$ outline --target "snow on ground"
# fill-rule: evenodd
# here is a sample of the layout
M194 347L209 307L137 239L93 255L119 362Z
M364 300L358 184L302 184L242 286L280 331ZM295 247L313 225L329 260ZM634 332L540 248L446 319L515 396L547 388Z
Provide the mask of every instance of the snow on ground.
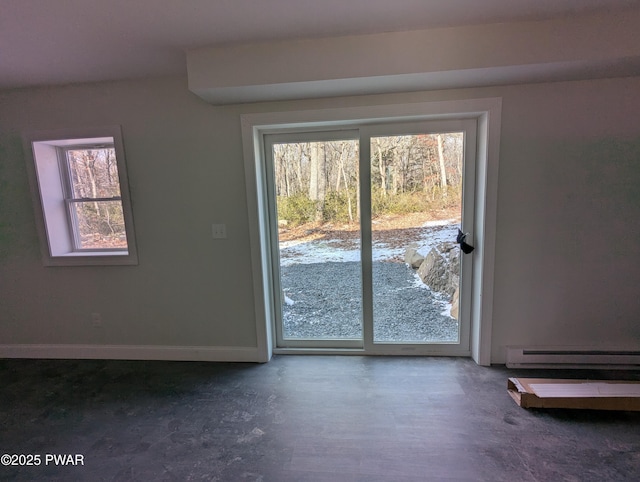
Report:
M307 264L329 262L339 262L360 261L360 249L345 249L337 246L332 241L322 240L301 241L296 240L280 243L281 261L281 266L288 266L294 264ZM457 221L451 220L443 221L431 221L422 225L424 229L418 240L408 240L407 246L397 247L374 241L373 246L373 261L382 261L398 257L403 258L405 249L410 244L415 242L418 246L418 252L425 257L433 246L442 242L456 240L458 225Z
M451 220L431 222L407 230L406 237L396 231L387 238L389 243L380 242L386 237L379 231L372 234L381 241L373 242L373 262L393 259L394 263L376 263L373 268L383 275L384 281L378 277L377 298L383 300L376 309L380 319L392 320L394 328L388 327L390 340L422 340L417 333L427 325L431 331L426 340L442 339L435 333L445 329L445 340L457 338L459 328L450 326L444 321L455 322L450 316L451 304L445 295L431 291L421 280L416 271L401 265L406 248L412 244L417 244L419 253L426 256L433 246L444 241L455 242L458 230L458 222ZM309 306L315 306L318 286L324 286L321 293L330 292L338 280L343 286L336 295L330 297L332 305L346 306L360 295L350 292L359 285L357 264L360 260L360 249L355 249L343 239L318 239L306 241L295 240L280 243L281 262L284 288L285 329L298 330L305 333L314 326L321 311L326 312L326 299L313 311L309 313ZM334 332L328 331L349 323L330 323L330 328L324 328L321 337ZM403 319L400 312L421 313L408 319ZM410 335L396 333L397 329L416 331ZM335 312L330 312L330 320L341 319ZM428 290L427 297L418 295L421 290ZM424 299L429 299L430 303L424 304ZM326 262L323 268L317 267ZM335 279L339 272L340 280ZM299 285L295 285L297 276Z

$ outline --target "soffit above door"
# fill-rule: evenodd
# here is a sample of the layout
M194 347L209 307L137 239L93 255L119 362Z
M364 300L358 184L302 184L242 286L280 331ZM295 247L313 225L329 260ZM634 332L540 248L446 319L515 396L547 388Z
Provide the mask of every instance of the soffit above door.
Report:
M624 14L610 13L542 21L471 26L366 35L247 44L235 46L194 49L187 52L187 69L190 90L208 102L220 105L225 104L443 89L640 75L640 44L637 40L637 27L640 23L640 10Z

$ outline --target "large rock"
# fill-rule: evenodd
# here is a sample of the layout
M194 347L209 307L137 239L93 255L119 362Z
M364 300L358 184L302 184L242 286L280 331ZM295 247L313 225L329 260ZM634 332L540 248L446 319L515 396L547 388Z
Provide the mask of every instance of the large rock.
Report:
M456 243L447 242L439 244L432 248L418 269L418 274L423 282L434 291L447 294L448 296L452 296L457 288L459 283L459 251L456 247Z
M459 311L459 288L456 288L452 297L450 313L450 316L455 319L458 319Z
M410 244L405 251L404 259L406 264L410 265L414 269L418 269L423 262L425 258L417 250L417 244Z
M456 248L449 251L449 259L448 276L447 289L445 292L451 295L459 289L460 261L460 249L456 247Z

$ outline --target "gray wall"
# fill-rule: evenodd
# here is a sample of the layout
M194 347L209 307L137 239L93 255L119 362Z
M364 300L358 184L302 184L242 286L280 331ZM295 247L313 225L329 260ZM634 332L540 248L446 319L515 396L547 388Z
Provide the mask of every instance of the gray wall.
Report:
M640 248L639 244L640 194L640 78L629 78L302 101L220 107L210 106L188 91L185 78L171 78L18 90L0 92L0 345L29 344L72 344L256 347L247 210L239 115L245 113L502 96L503 106L499 182L492 357L494 363L504 362L505 345L613 345L640 349ZM45 268L41 262L20 134L25 130L112 124L122 125L130 182L140 262L138 266ZM228 240L212 240L211 223L227 223ZM103 328L91 326L91 312L102 313Z

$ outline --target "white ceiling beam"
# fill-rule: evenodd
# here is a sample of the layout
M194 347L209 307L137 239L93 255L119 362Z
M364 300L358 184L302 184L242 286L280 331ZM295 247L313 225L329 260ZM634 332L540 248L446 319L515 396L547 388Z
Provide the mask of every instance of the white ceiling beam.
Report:
M378 34L249 44L236 46L193 49L187 52L187 66L190 90L209 102L220 104L449 88L454 88L516 83L632 75L640 75L640 43L637 36L637 27L640 23L640 10L624 13L607 13L542 21L471 26Z

